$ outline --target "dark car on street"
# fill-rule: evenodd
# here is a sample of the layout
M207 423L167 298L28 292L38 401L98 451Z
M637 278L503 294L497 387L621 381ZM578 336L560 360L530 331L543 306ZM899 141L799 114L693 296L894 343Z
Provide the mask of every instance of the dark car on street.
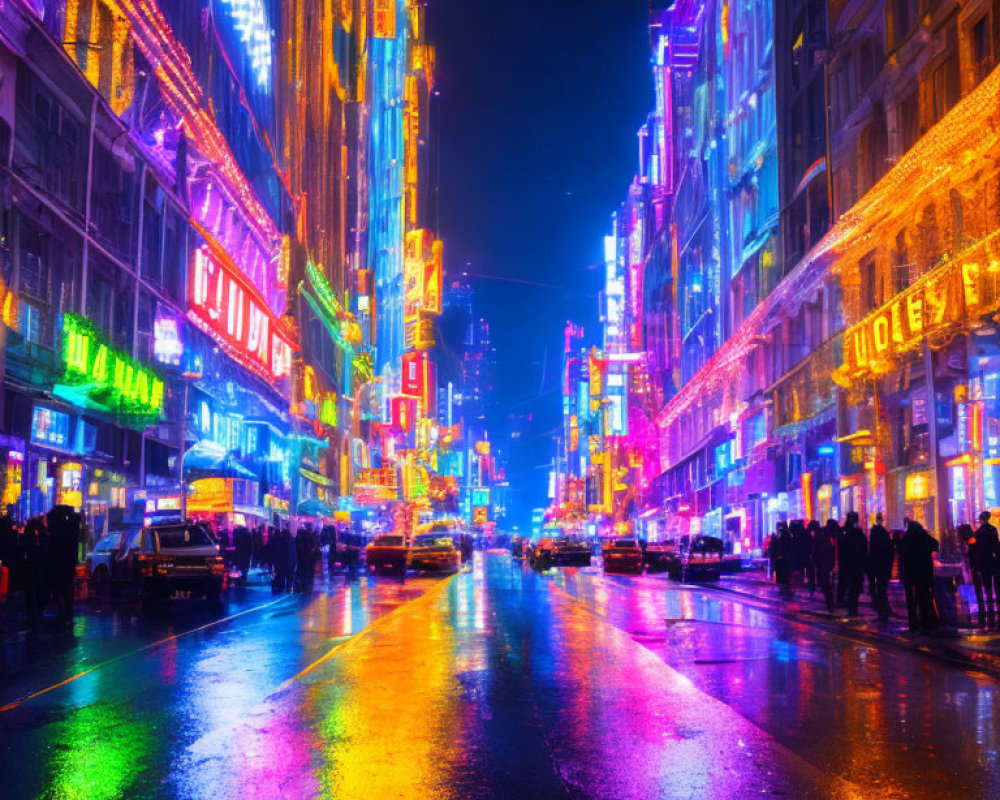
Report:
M218 546L204 527L196 524L177 524L132 529L124 533L110 561L110 588L113 595L131 591L139 598L166 598L179 591L217 601L226 587L226 566Z
M530 541L518 536L514 536L511 540L510 548L512 557L515 560L522 560L526 558L528 549L530 548Z
M404 537L396 534L382 534L374 538L372 542L367 545L366 552L366 561L368 569L374 573L390 573L403 574L406 570L408 553Z
M592 549L589 543L581 538L571 537L555 539L552 555L553 566L583 567L591 564Z
M451 536L437 533L425 533L415 536L409 549L408 558L408 567L414 570L436 572L457 572L461 566L461 555Z
M111 532L100 538L94 548L86 558L85 563L91 594L96 597L102 598L107 596L110 589L111 567L114 557L120 546L125 532L120 530Z
M645 567L647 572L654 573L667 572L678 557L678 547L676 543L672 542L661 542L657 543L651 543L646 546L645 553Z
M739 571L741 563L739 558L728 553L722 540L717 537L702 535L693 537L689 545L671 567L670 574L673 579L695 581L717 581L722 573Z
M542 537L535 543L528 545L527 558L530 566L536 569L544 571L552 566L554 546L554 539L551 537Z
M610 539L603 551L603 564L605 573L642 574L644 565L643 552L638 541L634 538Z

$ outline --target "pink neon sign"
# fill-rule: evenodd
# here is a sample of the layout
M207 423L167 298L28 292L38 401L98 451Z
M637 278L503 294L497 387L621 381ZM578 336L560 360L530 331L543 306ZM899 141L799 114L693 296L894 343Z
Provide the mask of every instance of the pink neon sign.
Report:
M189 287L190 310L189 317L204 330L222 343L236 360L267 379L281 379L290 373L293 341L255 289L233 268L208 245L204 244L195 251Z

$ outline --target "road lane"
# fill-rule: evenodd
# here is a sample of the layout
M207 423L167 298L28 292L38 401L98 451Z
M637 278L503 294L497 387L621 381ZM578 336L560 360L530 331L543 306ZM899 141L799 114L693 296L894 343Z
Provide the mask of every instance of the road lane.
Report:
M109 664L0 714L0 771L13 798L97 798L142 797L163 792L175 765L190 743L220 728L228 730L289 678L347 638L365 629L372 621L401 608L439 582L432 578L408 579L404 585L395 580L365 579L345 587L338 577L307 599L292 594L275 602L264 588L235 594L231 607L251 612L205 626L206 606L177 605L176 614L181 623L199 622L197 631L165 637L162 632L177 627L169 608L158 617L135 620L123 613L106 620L83 620L82 625L93 625L96 635L18 672L16 684L44 688L54 675L75 675L94 657ZM12 696L5 682L3 697Z
M959 670L941 661L893 647L880 648L784 618L756 602L706 588L684 587L657 578L605 576L595 569L557 574L551 580L589 610L616 626L688 678L701 690L725 703L813 764L859 785L880 785L889 797L1000 797L1000 707L997 683L989 677Z
M811 766L722 704L709 697L615 627L600 620L538 576L511 565L509 559L490 555L426 602L419 601L338 649L336 654L228 732L197 741L175 770L173 791L192 798L241 797L430 798L727 798L764 790L802 798L863 798L865 793Z
M294 600L139 653L0 715L0 767L15 798L138 798L204 800L294 798L472 800L483 798L724 798L764 794L800 798L961 798L997 796L995 684L898 651L880 652L706 592L651 579L606 578L596 570L564 570L541 576L499 554L476 557L475 569L443 582L373 583L321 592L307 603Z

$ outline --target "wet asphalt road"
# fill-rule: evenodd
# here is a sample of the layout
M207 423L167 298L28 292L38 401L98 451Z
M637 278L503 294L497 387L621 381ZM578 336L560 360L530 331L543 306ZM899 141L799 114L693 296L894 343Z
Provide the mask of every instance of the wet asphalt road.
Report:
M320 584L311 599L274 598L261 586L235 592L224 612L183 601L153 616L106 611L79 615L73 638L8 649L0 668L0 794L4 798L429 798L731 798L750 795L797 798L1000 798L1000 710L996 682L899 649L881 650L777 617L718 592L676 585L657 578L605 578L596 568L537 575L501 554L488 554L455 578Z

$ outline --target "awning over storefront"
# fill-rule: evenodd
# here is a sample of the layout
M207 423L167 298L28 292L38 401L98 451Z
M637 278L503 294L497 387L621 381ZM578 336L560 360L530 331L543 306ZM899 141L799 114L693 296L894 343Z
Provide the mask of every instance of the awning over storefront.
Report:
M310 498L298 504L297 509L297 515L302 516L311 516L332 517L334 514L334 509L327 503L317 498Z
M334 485L332 480L321 474L305 467L300 467L299 472L301 476L321 487L328 488Z
M214 442L205 439L193 445L184 455L184 474L189 477L200 476L235 477L256 479L258 476L238 462L231 452Z

